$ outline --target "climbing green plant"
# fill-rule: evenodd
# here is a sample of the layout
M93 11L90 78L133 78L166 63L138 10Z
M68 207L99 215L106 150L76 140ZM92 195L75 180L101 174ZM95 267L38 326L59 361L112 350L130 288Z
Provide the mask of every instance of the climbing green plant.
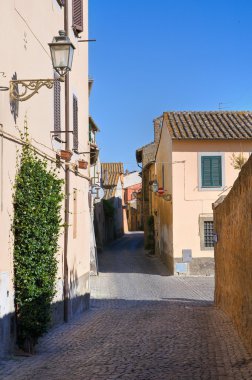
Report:
M24 143L15 181L13 198L14 206L13 232L14 236L14 277L17 332L17 341L19 346L26 351L31 352L39 337L46 332L50 323L51 311L50 306L55 294L55 288L57 269L56 253L58 249L58 240L62 221L60 215L61 205L63 197L62 188L62 180L58 179L56 171L47 167L47 162L40 159L29 143L27 129L21 137Z

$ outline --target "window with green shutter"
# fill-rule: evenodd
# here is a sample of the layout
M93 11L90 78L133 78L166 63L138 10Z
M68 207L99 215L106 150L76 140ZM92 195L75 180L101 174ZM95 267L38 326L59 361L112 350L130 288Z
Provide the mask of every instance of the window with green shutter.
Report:
M202 156L201 159L201 187L204 188L209 188L222 187L222 157L220 156Z

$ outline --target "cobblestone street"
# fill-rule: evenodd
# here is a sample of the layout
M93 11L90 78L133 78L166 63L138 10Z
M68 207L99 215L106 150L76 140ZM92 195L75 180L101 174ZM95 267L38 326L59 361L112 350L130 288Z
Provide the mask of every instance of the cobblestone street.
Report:
M156 258L147 256L143 249L143 233L127 234L115 242L105 251L99 255L100 276L91 278L91 309L70 323L55 328L40 341L36 356L27 358L15 357L1 363L0 379L13 380L38 380L105 379L159 380L180 379L252 379L252 359L239 338L228 318L220 311L213 306L214 279L210 277L169 277L163 264Z

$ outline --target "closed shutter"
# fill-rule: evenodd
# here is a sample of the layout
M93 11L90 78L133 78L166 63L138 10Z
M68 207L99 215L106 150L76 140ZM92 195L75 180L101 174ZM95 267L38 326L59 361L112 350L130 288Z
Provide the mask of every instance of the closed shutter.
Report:
M73 150L79 151L78 150L78 100L76 96L73 96Z
M83 1L81 0L73 0L72 3L72 11L73 27L72 25L75 34L77 35L81 32L83 31Z
M202 187L221 187L222 185L222 173L221 156L204 156L202 157L201 158L201 167L202 183Z
M54 84L54 131L56 132L61 130L61 90L60 81L55 81ZM58 77L55 73L54 78L55 79L59 78ZM60 134L58 134L58 137L60 137Z

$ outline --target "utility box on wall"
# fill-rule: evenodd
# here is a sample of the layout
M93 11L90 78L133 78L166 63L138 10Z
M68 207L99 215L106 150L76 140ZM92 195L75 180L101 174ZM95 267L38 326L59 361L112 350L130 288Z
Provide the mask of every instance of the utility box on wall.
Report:
M175 266L175 272L179 274L187 274L188 270L188 264L186 263L176 263Z
M183 263L188 263L192 261L192 250L190 249L183 249L182 252L182 259Z

